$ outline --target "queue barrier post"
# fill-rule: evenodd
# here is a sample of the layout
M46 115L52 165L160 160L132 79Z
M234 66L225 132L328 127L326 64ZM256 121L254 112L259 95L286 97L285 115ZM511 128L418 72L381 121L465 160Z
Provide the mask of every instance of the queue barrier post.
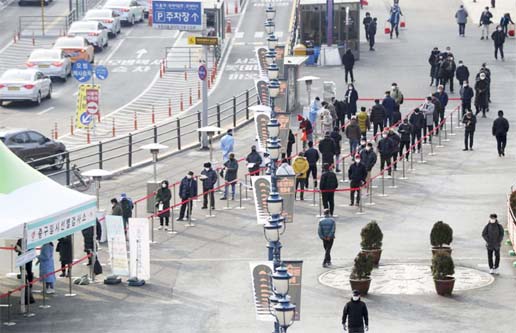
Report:
M249 175L245 174L245 185L246 183L245 190L245 200L248 200L248 176Z
M410 156L410 171L412 171L412 172L416 170L414 169L413 164L413 158L415 151L415 146L414 149L411 151Z
M321 193L320 191L316 191L318 192L319 204L318 202L319 211L319 215L316 216L318 217L323 217L322 208L322 200ZM314 188L314 194L316 190Z
M10 264L11 270L11 272L6 275L16 275L16 269L14 263L14 250L15 245L13 244L11 244L10 247L14 249L12 249L10 251L10 260L11 266Z
M456 128L461 128L461 124L460 113L462 112L458 111L457 114L457 124Z
M7 299L7 303L5 307L7 307L7 320L4 322L3 323L4 326L13 326L17 324L11 320L11 299L10 301L11 292L8 292Z
M430 151L429 156L433 156L435 155L433 143L432 136L430 133L430 143L429 141L430 145Z
M442 144L442 140L441 136L442 130L442 125L440 129L438 132L438 143L437 147L440 148L445 147Z
M27 297L29 300L25 305L26 307L26 312L22 315L26 318L34 317L36 315L30 311L30 295L32 286L32 284L31 286L30 284L23 288L25 289L24 292L20 293L24 296L22 297ZM29 294L29 296L26 296L27 291Z
M422 144L421 143L420 152L420 159L419 163L426 163L426 161L424 159L424 151L423 153L424 148L423 150L424 145Z
M44 309L50 308L51 306L52 305L46 304L46 293L47 295L46 289L47 291L45 279L44 277L41 281L42 281L42 290L43 300L43 304L39 305L39 308Z
M450 123L451 121L450 130L450 136L454 136L456 135L453 131L454 126L453 125L453 116L454 115L450 114ZM459 112L458 110L457 112Z
M358 195L359 205L359 209L357 213L355 214L361 215L365 214L364 210L363 209L362 190L364 190L360 187L359 186Z
M346 168L345 161L345 157L343 157L342 160L342 182L346 182L350 181L346 179L346 171L345 173Z
M171 222L170 220L171 226L171 230L167 232L169 233L167 234L177 234L177 231L175 229L175 221L174 216L173 209L170 209L171 217Z
M208 204L209 206L208 215L206 215L206 218L211 218L216 216L212 213L212 206L213 206L210 199L210 202ZM214 189L209 189L206 195L209 197L210 197L213 192L213 196L214 194Z
M242 205L242 184L243 183L239 182L239 206L234 209L238 209L240 210L245 209Z
M402 156L402 177L400 177L401 180L405 180L407 179L406 174L406 164L405 159L406 161L406 153L405 156ZM405 152L408 153L408 152L409 151Z
M448 137L447 125L448 119L449 118L445 118L444 129L444 140L442 141L447 142L451 141L450 140Z
M154 213L151 217L151 242L149 243L153 244L155 243L154 236L154 217L156 213L156 208L154 208Z
M391 165L391 171L392 175L391 180L392 178L392 183L390 187L391 188L396 189L397 187L395 183L396 168L392 166L392 163Z
M386 197L387 195L385 193L385 173L383 169L381 174L382 178L382 194L381 192L380 197Z
M225 195L226 199L226 207L223 207L224 210L231 210L232 208L230 206L229 201L230 201L227 195ZM224 187L228 190L226 191L229 192L229 189L227 189L229 183L225 185L227 187Z
M63 296L67 297L73 297L77 295L73 293L72 288L73 283L72 282L72 265L71 263L67 265L68 272L68 276L69 292Z
M186 227L195 227L195 226L192 222L192 209L193 201L189 197L187 204L188 204L187 208L188 212L188 225L187 223Z
M173 205L171 209L172 211L176 206L176 186L175 182L172 186L173 190L172 188L173 200Z
M313 194L312 197L312 202L311 206L313 207L317 206L316 202L316 198L315 189L314 190L312 193Z
M373 202L373 188L372 184L374 180L375 179L370 179L369 183L368 184L369 198L369 202L367 203L370 207L371 206L376 204Z

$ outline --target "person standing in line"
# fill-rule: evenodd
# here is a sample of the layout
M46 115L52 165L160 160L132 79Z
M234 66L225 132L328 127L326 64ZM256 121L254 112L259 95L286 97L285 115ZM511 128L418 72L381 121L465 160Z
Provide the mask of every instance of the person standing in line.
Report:
M498 118L493 122L492 131L492 135L496 137L498 154L499 154L499 157L505 156L505 149L507 141L507 133L509 130L509 123L505 117L504 119L504 114L503 110L498 110Z
M438 100L440 104L439 113L439 119L441 122L444 118L447 105L449 100L449 96L448 95L445 91L443 86L439 86L437 92L435 96Z
M462 122L464 125L465 132L464 133L464 143L465 147L462 151L468 151L468 147L469 145L469 150L473 151L473 142L474 134L476 127L476 117L472 114L471 110L470 112L469 110L463 118Z
M451 93L454 93L454 80L456 68L456 66L453 55L450 53L444 60L443 65L442 63L443 75L444 75L443 79L441 83L443 85L443 89L445 89L446 84L449 83L449 88Z
M70 273L70 268L67 269L67 265L72 264L73 260L72 235L67 236L59 239L59 240L55 251L59 253L61 266L62 271L61 272L60 277L69 277Z
M425 103L421 106L421 110L425 117L426 126L423 129L424 137L424 143L428 142L426 138L427 134L427 130L429 134L430 132L431 133L434 127L434 115L435 107L433 103L432 102L432 96L428 96L426 99ZM432 142L432 136L430 133L429 138L429 141Z
M434 106L434 115L433 113L434 128L436 129L434 133L436 135L438 135L439 131L439 126L438 128L439 123L439 119L442 114L443 119L444 117L444 108L443 108L440 100L439 99L439 93L437 92L432 95L432 103Z
M493 23L492 22L491 20L493 16L491 12L489 11L489 7L485 7L485 9L481 14L479 22L480 22L478 26L482 28L482 33L481 40L484 40L484 35L486 40L490 39L489 38L489 25Z
M497 218L497 214L494 213L490 215L489 223L486 224L482 232L482 237L486 243L487 252L488 258L488 263L491 274L499 274L498 270L500 259L500 252L501 244L503 240L504 236L504 229L502 225L498 222ZM494 264L493 262L493 253L495 258Z
M508 32L508 27L509 23L514 25L514 23L511 18L510 13L505 13L501 19L500 22L500 26L501 26L506 37L509 37Z
M276 171L276 175L281 176L295 176L295 173L292 167L289 163L289 162L285 157Z
M375 43L375 36L377 32L377 18L375 17L368 27L369 41L369 46L370 46L369 50L371 51L375 51L374 47Z
M370 24L373 20L369 12L366 12L362 24L363 22L364 27L366 40L369 41L369 26Z
M400 8L398 4L395 4L391 7L390 12L390 16L389 21L391 25L390 36L391 40L393 36L393 32L397 33L396 34L396 38L398 38L399 34L399 30L400 16L404 16L403 15Z
M226 184L223 197L219 200L227 200L228 196L228 189L230 185L231 187L232 200L235 200L236 182L238 171L239 166L234 154L231 153L228 160L224 164L225 177L224 178L226 183L232 183L230 184Z
M462 117L466 114L466 110L471 111L472 111L471 106L471 102L474 96L474 92L472 88L469 85L468 81L464 81L463 85L460 91L461 103Z
M356 115L357 109L357 102L359 97L357 92L353 84L348 84L348 89L345 93L344 100L346 102L347 108L348 119Z
M342 57L342 63L344 67L345 73L345 80L347 84L348 82L348 74L351 79L352 84L353 83L355 82L353 72L353 70L355 62L355 58L351 50L351 49L348 48L344 55Z
M329 132L326 132L324 138L319 143L318 149L322 156L322 162L323 164L327 163L329 165L333 165L334 155L337 153L336 146L335 142L331 139L330 134Z
M329 104L323 100L322 104L322 108L319 114L320 121L321 125L321 132L323 133L330 132L333 128L333 124L334 120L328 107Z
M348 170L348 177L350 181L350 189L351 187L350 196L350 206L353 206L355 202L355 192L356 194L356 205L359 206L361 196L360 187L364 185L365 182L368 175L367 169L365 165L361 162L361 158L359 154L357 154L354 159L354 163L351 164Z
M437 61L436 66L436 76L437 80L435 81L435 85L436 87L440 84L446 85L446 81L445 61L444 55L440 54Z
M409 118L409 122L412 126L411 141L411 145L413 145L417 142L418 142L417 147L417 152L419 152L421 148L421 134L426 125L426 122L425 117L419 108L416 108ZM415 147L414 150L415 152Z
M370 120L369 116L366 111L366 107L361 107L361 111L357 114L357 119L361 134L361 137L365 139L367 136L367 132L370 128Z
M401 140L400 136L391 128L388 133L388 137L391 141L393 146L392 149L392 154L391 159L394 166L393 165L394 170L397 170L397 163L398 155L400 150Z
M252 175L259 175L259 173L260 167L262 163L262 159L261 155L257 152L256 147L254 144L251 148L251 152L247 155L246 160L246 162L252 166L248 166L248 172Z
M404 98L403 94L396 83L392 83L391 87L390 96L394 99L395 103L395 108L394 110L400 111L400 107L402 103L403 105L404 99ZM393 121L393 124L397 122Z
M378 151L380 155L380 169L383 171L385 167L387 167L391 165L391 158L394 150L394 146L392 141L388 136L388 132L384 131L382 135L382 139L378 142ZM388 168L388 175L391 176L392 171L392 168Z
M160 227L159 225L158 230L160 230L164 227L165 222L165 230L168 230L170 214L170 209L171 192L169 188L169 182L165 179L161 184L161 188L157 192L155 198L155 206L157 209L160 222Z
M505 34L503 31L501 26L497 26L496 30L492 33L491 37L494 43L494 53L496 61L498 58L498 52L499 50L500 54L502 61L504 61L504 58L503 45L505 41Z
M477 72L476 79L477 81L481 79L482 79L482 74L484 74L484 79L486 80L487 84L487 102L490 103L492 102L490 98L490 83L492 82L491 77L491 72L489 68L488 69L486 63L482 63L481 68L478 73ZM487 109L487 112L489 112L489 106Z
M320 99L317 95L312 103L311 102L308 118L311 124L313 131L317 136L317 120L319 113L319 112L322 107Z
M475 116L482 112L482 117L486 119L486 111L488 110L489 102L489 82L487 78L485 73L481 73L479 77L475 84L475 107L476 111Z
M223 155L223 162L227 161L229 157L229 154L234 151L234 142L233 131L232 129L228 129L225 135L221 138L220 143L220 147L222 151Z
M405 158L408 162L410 151L411 134L413 133L413 126L409 123L409 119L405 118L402 123L398 128L398 132L400 136L400 144L399 153L402 157L404 153L404 149L406 152Z
M331 97L331 98L330 102L326 104L326 108L329 110L333 121L332 126L333 127L337 126L338 115L337 114L336 107L335 105L336 101L335 97Z
M385 91L385 96L382 102L382 106L384 107L385 111L384 127L391 126L393 125L392 118L393 113L396 107L396 102L390 95L390 91Z
M288 162L290 165L290 158L292 154L292 150L293 146L296 142L296 139L291 129L289 129L288 140L287 139L286 157Z
M309 142L313 141L313 129L310 121L302 116L298 114L298 121L300 121L299 128L301 130L302 134L301 138L302 142L302 148L305 149L307 144L307 142Z
M342 137L340 133L340 131L338 127L334 127L334 128L330 135L331 139L335 142L336 148L335 159L334 163L335 167L335 170L338 174L340 171L340 163L341 145Z
M124 231L125 229L127 233L128 220L132 217L132 212L134 208L134 205L131 199L132 198L127 197L126 193L121 193L121 197L120 204L123 213L122 214L124 226Z
M300 190L301 188L300 197L300 201L304 200L304 193L305 185L307 181L309 166L307 159L304 157L304 153L300 152L297 157L294 158L292 165L294 171L296 176L296 184L295 188L296 188L295 198L297 198L297 191L300 186ZM314 188L318 185L315 183ZM316 181L314 178L314 183Z
M399 109L395 109L392 115L392 126L397 125L398 127L401 122L402 116L402 115Z
M336 225L335 221L331 215L329 209L324 209L324 217L319 220L318 229L318 237L322 240L325 253L324 259L322 265L323 269L329 267L332 265L331 260L331 251L335 237Z
M433 86L434 82L434 80L438 83L439 79L438 78L439 56L440 52L438 48L439 47L434 47L429 57L428 62L430 66L430 75L431 79L430 86Z
M204 168L201 172L201 176L200 178L202 183L203 195L203 204L201 209L208 209L208 197L210 202L209 203L212 210L216 209L215 208L215 191L213 191L214 187L218 180L218 176L215 170L213 170L210 162L206 162L203 166ZM208 193L206 192L211 191Z
M330 215L333 216L334 209L335 205L334 201L335 191L338 186L338 182L336 174L331 170L330 165L324 163L323 168L323 172L321 176L320 183L320 188L323 206L326 209L330 209Z
M342 323L344 331L349 330L349 333L363 333L364 331L368 331L369 322L368 311L366 304L360 300L360 292L357 290L353 290L353 295L351 299L345 306L343 312L342 319ZM346 320L349 322L346 329Z
M192 213L193 203L194 198L197 196L197 181L193 178L194 173L190 170L185 177L181 181L179 189L179 195L183 203L181 204L179 216L176 221L183 221L184 218L189 219Z
M366 178L366 182L369 182L371 178L371 172L377 161L377 155L374 151L373 145L371 142L367 143L365 149L361 150L360 153L360 160L362 164L366 167L367 174ZM369 185L367 188L367 192L369 192Z
M381 106L379 99L375 99L375 105L372 107L370 115L371 122L373 123L373 136L376 136L377 132L382 132L384 128L384 124L386 121L387 113L385 108L382 104Z
M309 185L308 179L311 174L314 182L313 188L315 189L317 186L317 174L318 176L317 162L319 161L320 157L319 151L313 147L313 143L311 140L308 144L308 149L304 152L304 156L308 162L309 168L307 172L306 182L306 186L308 189Z
M469 75L470 75L468 67L464 65L462 60L459 60L457 69L456 70L456 77L459 82L459 86L462 87L464 82L469 80Z
M54 260L53 255L54 251L54 247L52 242L50 242L45 244L41 247L40 254L38 257L39 266L40 270L40 278L42 278L45 284L46 289L46 293L51 294L55 294L54 286L56 279L54 274L49 274L54 272ZM43 276L48 275L45 277Z
M467 22L468 14L467 10L465 9L463 5L460 5L460 7L456 13L455 16L457 23L459 27L459 36L461 37L465 37L465 27Z
M353 117L348 125L345 130L345 134L349 141L350 153L353 157L359 144L361 136L361 131L357 121L355 117Z
M343 128L345 124L346 112L346 106L344 102L344 101L335 100L334 104L337 117L336 120L336 126L340 128Z

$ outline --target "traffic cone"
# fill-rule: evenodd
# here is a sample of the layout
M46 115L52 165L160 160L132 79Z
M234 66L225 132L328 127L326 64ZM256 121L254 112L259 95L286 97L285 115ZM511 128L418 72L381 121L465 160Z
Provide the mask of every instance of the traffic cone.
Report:
M134 130L137 130L138 129L137 118L137 114L138 113L134 112Z
M209 78L207 84L208 82L208 89L211 89L211 81Z
M180 99L180 110L181 112L184 111L183 95L181 92Z
M70 119L70 132L73 137L74 134L74 122L73 115Z
M54 139L56 139L57 141L58 137L58 126L56 121L54 124Z
M155 112L154 105L152 105L151 120L152 124L155 124Z
M186 65L185 64L184 76L184 80L187 81L188 80L187 71Z
M238 0L234 0L234 14L238 14Z
M172 115L172 111L171 100L169 97L168 102L168 116L171 117Z
M90 128L88 126L87 129L86 138L87 144L90 144L91 142L90 132Z
M192 95L192 88L189 88L189 106L192 106L193 102Z
M225 10L226 8L225 13L227 17L229 14L229 4L226 0L225 5Z
M197 89L198 87L197 94L197 99L200 100L201 98L200 82L198 81Z
M116 133L115 124L115 119L113 116L112 123L112 137L115 137Z

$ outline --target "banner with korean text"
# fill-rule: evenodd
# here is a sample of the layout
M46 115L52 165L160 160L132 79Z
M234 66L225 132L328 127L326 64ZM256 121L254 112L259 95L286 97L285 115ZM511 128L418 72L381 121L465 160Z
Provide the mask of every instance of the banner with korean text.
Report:
M136 277L139 279L149 280L150 276L150 257L149 234L149 229L148 220L145 218L129 218L130 262L130 277Z
M111 259L112 274L116 275L129 276L129 268L127 254L125 231L122 217L120 216L107 215L105 218L106 223L107 237L109 250L109 254Z

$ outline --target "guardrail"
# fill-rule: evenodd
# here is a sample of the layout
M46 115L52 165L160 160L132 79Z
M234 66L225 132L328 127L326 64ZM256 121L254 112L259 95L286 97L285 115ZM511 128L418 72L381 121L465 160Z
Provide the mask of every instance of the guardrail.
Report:
M148 160L151 156L147 151L143 151L140 147L146 144L156 142L169 146L167 152L183 150L200 144L202 135L196 130L202 127L201 116L201 109L185 115L180 115L173 120L159 124L115 138L98 142L85 147L74 149L63 153L50 156L43 159L32 160L27 163L31 165L37 165L48 160L56 160L50 167L61 167L62 169L46 175L57 181L68 185L72 183L72 170L74 165L83 170L97 168L111 170L117 170L133 167ZM208 109L208 125L223 128L233 128L245 123L251 119L249 107L257 103L257 93L253 90L247 90L213 106ZM37 170L46 169L50 166L46 165Z
M197 69L201 60L204 60L203 48L200 46L192 46L190 47L165 47L165 60L164 67L165 71L172 71L170 72ZM210 49L208 53L207 65L209 66L219 62L221 55L221 46L210 46Z
M65 35L74 19L75 13L74 9L70 14L61 16L45 16L43 20L41 16L19 16L18 23L18 29L21 37L56 37Z

